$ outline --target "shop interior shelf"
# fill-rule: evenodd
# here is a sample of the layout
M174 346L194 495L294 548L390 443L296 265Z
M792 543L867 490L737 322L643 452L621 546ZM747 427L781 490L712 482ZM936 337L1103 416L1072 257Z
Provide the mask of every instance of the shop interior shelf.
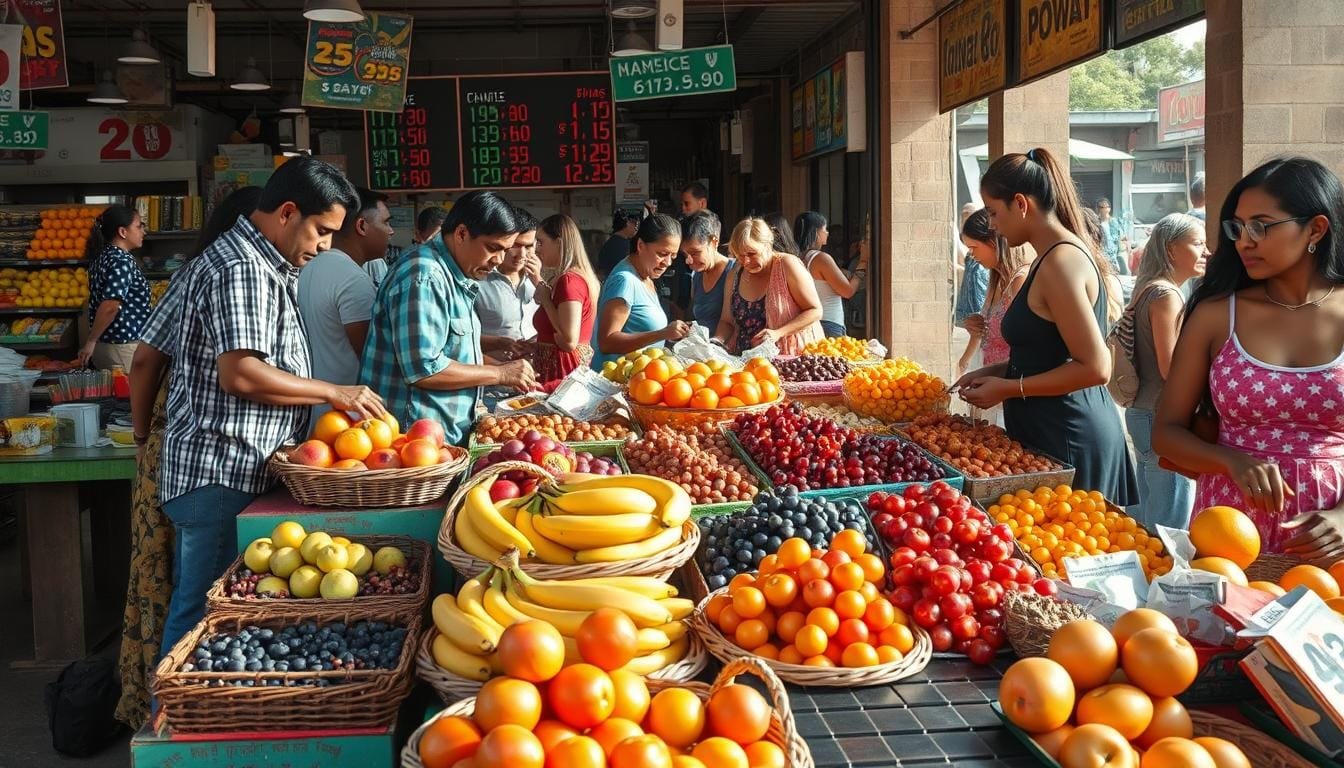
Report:
M199 235L199 230L181 230L179 231L166 231L148 232L144 235L146 240L187 239L193 239Z
M32 268L56 267L71 266L82 266L88 264L87 260L68 259L62 260L40 259L7 259L5 260L0 260L0 267L17 268L21 268L25 267Z
M69 315L73 316L78 315L83 311L83 307L77 308L22 308L14 307L12 308L0 308L0 316L43 315Z

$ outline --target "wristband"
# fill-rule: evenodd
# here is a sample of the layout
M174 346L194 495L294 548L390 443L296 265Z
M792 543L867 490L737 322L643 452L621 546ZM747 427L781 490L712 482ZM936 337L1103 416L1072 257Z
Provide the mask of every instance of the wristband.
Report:
M1024 383L1024 378L1021 374L1019 377L1019 388L1020 398L1025 400Z
M144 446L148 440L148 436L144 436L136 434L133 434L133 440L136 446Z

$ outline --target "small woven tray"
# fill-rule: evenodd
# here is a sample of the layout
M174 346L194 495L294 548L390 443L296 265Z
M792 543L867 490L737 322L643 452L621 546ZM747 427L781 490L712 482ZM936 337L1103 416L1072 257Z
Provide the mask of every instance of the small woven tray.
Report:
M236 632L249 625L277 630L295 624L294 618L270 617L262 619L208 616L182 638L160 662L155 671L152 691L168 727L181 733L299 730L384 727L395 721L399 708L414 684L412 672L420 628L419 618L403 623L371 611L351 611L340 617L322 617L321 622L342 620L350 624L363 620L385 621L409 628L398 664L393 670L372 670L281 672L181 672L201 637L218 631ZM224 686L212 687L210 683L242 681L301 680L323 679L331 682L326 688L307 685L263 687Z
M1271 553L1262 553L1245 570L1247 581L1266 581L1277 584L1289 569L1304 562L1300 559L1292 555Z
M754 675L762 680L773 709L770 726L764 739L780 747L785 753L784 768L814 768L814 763L807 744L797 732L787 693L779 677L757 657L743 657L726 664L710 686L695 682L675 682L653 679L647 681L651 695L668 688L682 688L692 691L703 701L707 703L711 695L722 687L732 684L737 676L744 674ZM474 711L474 697L455 702L416 729L410 736L401 753L401 768L425 768L418 752L420 739L434 721L440 717L462 716L471 717Z
M1238 746L1258 768L1311 768L1312 764L1287 746L1264 733L1244 724L1206 712L1189 710L1195 737L1210 736L1224 739Z
M358 471L344 471L311 467L290 463L288 455L293 446L280 447L270 458L268 466L285 484L296 500L303 505L370 508L408 506L425 504L442 497L455 479L465 471L469 463L467 450L454 446L446 446L454 458L447 462L425 467Z
M1013 590L1005 593L1003 603L1005 633L1012 648L1020 658L1037 657L1045 655L1054 632L1065 624L1077 620L1094 618L1078 606L1069 602L1043 596L1023 593ZM1030 606L1039 605L1047 602L1056 603L1059 610L1064 614L1055 621L1046 621L1039 611L1031 611Z
M913 649L898 662L859 668L837 667L816 667L783 663L776 660L759 658L728 640L704 613L711 598L721 593L726 593L728 588L724 587L711 593L699 603L692 617L693 626L710 654L726 665L744 658L750 658L766 665L781 679L794 684L822 687L854 687L887 684L907 678L924 670L932 657L932 642L927 632L915 625L909 626L916 641Z
M642 560L564 565L525 561L519 563L524 571L539 579L573 579L612 576L652 576L665 579L675 570L693 557L700 540L700 530L694 519L689 519L682 525L683 535L681 543L654 556ZM459 546L455 538L454 527L455 518L468 492L478 484L491 483L502 473L513 470L521 470L539 478L542 483L554 482L554 478L543 468L524 462L503 462L491 466L461 483L449 502L438 536L438 549L456 572L465 578L471 578L493 564L468 553Z
M432 557L428 543L404 536L371 535L359 537L358 543L364 544L372 553L385 546L397 546L406 556L408 570L419 578L416 590L408 594L359 596L347 599L304 598L243 598L229 595L227 589L229 578L245 566L241 554L206 593L206 612L213 617L238 617L255 620L264 617L295 617L320 621L333 620L350 611L374 611L403 623L422 615L429 599Z

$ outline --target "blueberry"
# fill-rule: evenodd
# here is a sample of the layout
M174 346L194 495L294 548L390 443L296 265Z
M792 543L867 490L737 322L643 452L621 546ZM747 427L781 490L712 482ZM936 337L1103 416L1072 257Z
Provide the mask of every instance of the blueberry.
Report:
M209 649L203 647L199 647L194 650L193 657L196 659L204 659L210 657L210 653Z
M277 659L282 659L290 654L291 650L289 645L284 642L276 642L267 647L267 654L273 658Z
M268 672L276 671L276 661L269 658L265 658L261 660L261 667L263 671Z
M277 660L274 664L275 672L288 672L290 667L289 662L285 660Z
M806 540L811 541L815 538L813 530L809 527L804 525L798 529L796 534L797 536Z
M712 563L711 570L716 573L728 568L730 564L729 558L722 556L718 556Z
M268 628L263 628L258 631L257 634L258 639L264 641L272 639L274 636L274 631Z
M710 590L717 590L727 585L728 580L723 575L715 574L708 577L706 580L707 585Z
M244 669L249 672L256 672L262 670L262 662L255 660L249 660L244 665Z
M208 672L213 670L213 661L208 658L203 658L198 661L196 667L199 671Z
M307 669L307 660L303 657L299 656L292 659L288 664L288 667L296 671L303 671Z
M240 672L244 671L245 665L241 659L231 659L225 663L225 667L226 671L233 672Z

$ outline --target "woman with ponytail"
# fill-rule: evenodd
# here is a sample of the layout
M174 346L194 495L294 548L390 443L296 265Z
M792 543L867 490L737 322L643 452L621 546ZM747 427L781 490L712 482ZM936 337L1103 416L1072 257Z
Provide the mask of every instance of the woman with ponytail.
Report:
M141 331L150 313L150 288L136 258L130 253L143 245L145 228L138 211L124 205L114 204L105 209L96 220L86 248L86 257L89 262L89 315L90 333L77 358L80 365L104 368L120 366L128 375Z
M1009 360L965 374L956 384L964 400L983 409L1003 403L1006 429L1013 438L1076 466L1075 486L1103 493L1111 502L1124 506L1138 501L1136 478L1117 409L1106 390L1112 363L1105 340L1108 266L1086 228L1082 206L1065 168L1049 151L1038 148L1023 154L1007 154L994 162L983 177L980 190L992 228L1012 247L1029 244L1039 255L1002 319L1001 331L1009 349Z

